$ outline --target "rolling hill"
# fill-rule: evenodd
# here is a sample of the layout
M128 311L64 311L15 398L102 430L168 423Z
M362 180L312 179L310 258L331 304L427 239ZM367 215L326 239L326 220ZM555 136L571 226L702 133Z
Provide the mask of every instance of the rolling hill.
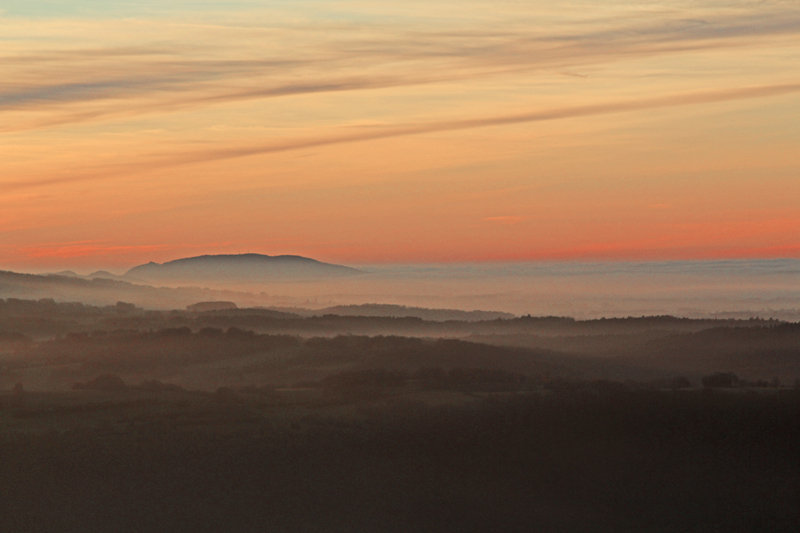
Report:
M292 255L282 255L274 256L252 253L229 255L206 255L179 259L160 264L152 262L134 267L125 274L125 278L150 282L240 282L244 283L277 280L317 279L357 275L362 272L350 267L321 262L314 259Z

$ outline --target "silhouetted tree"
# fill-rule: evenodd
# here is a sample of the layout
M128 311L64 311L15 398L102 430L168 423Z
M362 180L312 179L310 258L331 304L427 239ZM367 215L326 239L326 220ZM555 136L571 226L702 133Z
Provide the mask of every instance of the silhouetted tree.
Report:
M123 380L118 376L114 374L103 374L85 383L77 383L72 387L77 390L118 391L124 390L128 387Z
M675 390L676 389L690 388L691 384L690 380L684 376L677 376L672 378L669 385L671 389Z
M737 375L731 372L718 372L702 377L701 381L704 387L709 388L728 388L738 386L740 381Z

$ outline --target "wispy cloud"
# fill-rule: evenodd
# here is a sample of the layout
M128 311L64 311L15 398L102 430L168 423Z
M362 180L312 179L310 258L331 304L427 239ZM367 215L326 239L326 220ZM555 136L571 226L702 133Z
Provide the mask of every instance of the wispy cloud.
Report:
M114 167L85 172L74 171L69 174L39 179L8 181L1 184L5 191L64 183L98 179L184 165L307 149L334 145L433 133L555 120L681 106L705 104L737 100L770 97L800 92L800 82L766 86L746 87L726 90L685 93L658 97L617 101L595 104L557 108L490 117L481 117L416 124L400 124L391 126L360 129L356 132L323 137L297 139L286 141L168 153L145 160L123 162Z
M711 217L729 212L753 227L752 205L763 204L765 210L786 209L797 190L797 165L790 155L799 131L793 118L800 81L795 73L800 43L800 4L795 0L663 0L646 2L575 0L570 2L454 0L261 2L256 0L127 2L29 0L12 2L11 14L0 15L0 208L5 242L20 247L57 238L76 241L89 236L102 241L46 245L0 254L58 259L58 254L160 255L168 252L124 248L158 242L177 249L196 233L219 241L240 234L246 245L263 241L263 231L285 232L285 239L338 249L367 242L393 256L434 254L491 257L509 255L504 242L479 242L489 234L523 235L529 249L573 248L593 243L621 243L643 251L670 217L684 213L688 198L702 197ZM719 224L740 246L793 244L778 231L746 241L740 228ZM528 212L554 231L523 232ZM453 202L452 181L465 184L462 202ZM399 229L395 221L415 210L425 212ZM149 207L167 209L156 217L132 216ZM649 226L630 228L633 216L649 218ZM701 247L720 240L710 233L695 240ZM111 220L109 205L131 215ZM477 205L492 209L484 219L475 215ZM284 198L271 193L275 186L292 190ZM418 209L422 190L431 209ZM407 241L406 251L389 250Z
M392 127L371 129L363 132L327 137L213 150L205 150L166 156L154 162L156 166L180 165L204 161L227 159L310 148L321 146L441 132L562 119L639 110L757 98L800 92L800 82L767 86L739 88L730 90L689 93L650 98L533 111L509 115L463 119L420 124L397 125Z
M23 107L35 105L44 105L110 98L117 98L150 90L164 89L179 82L178 77L149 79L141 77L133 79L129 78L117 79L101 79L89 82L43 84L0 93L0 110L7 109L13 109L18 110Z
M369 31L348 24L327 35L325 25L282 26L264 34L265 39L254 39L250 33L260 28L215 27L216 49L210 44L197 45L208 37L209 28L184 24L178 40L169 43L133 44L136 35L107 47L86 47L2 53L5 83L0 88L0 112L48 109L49 117L34 116L28 120L4 121L3 132L146 114L171 112L247 100L464 81L548 69L558 72L627 59L687 51L751 45L754 39L800 34L800 9L790 4L770 4L767 8L724 14L710 14L703 18L687 18L680 13L654 20L642 17L589 25L578 32L550 31L539 25L506 28L504 32L489 31L479 26L460 29L430 30L391 26ZM294 44L299 30L307 34L301 47L291 49L281 42L281 35ZM94 105L90 113L80 107L85 104ZM152 21L156 28L165 21Z

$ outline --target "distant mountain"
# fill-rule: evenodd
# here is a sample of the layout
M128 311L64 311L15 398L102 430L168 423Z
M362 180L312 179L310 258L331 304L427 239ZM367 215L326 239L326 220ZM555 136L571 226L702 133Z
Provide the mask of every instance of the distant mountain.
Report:
M79 274L70 270L66 270L53 273L45 273L41 275L47 276L66 277L86 280L101 279L114 280L126 282L131 280L126 280L123 276L117 275L105 270L99 270L86 275Z
M42 275L0 271L0 298L35 299L51 299L64 302L80 302L96 305L112 305L119 301L129 302L145 308L156 309L168 309L183 308L190 304L200 301L219 300L232 300L242 305L249 306L261 305L263 301L255 295L245 292L188 287L177 288L157 287L101 277L91 278L57 274Z
M221 311L234 310L239 308L234 302L226 301L205 301L203 302L198 302L187 306L186 309L192 312L200 312Z
M125 281L123 277L104 270L100 270L90 274L86 277L90 279L109 279L114 280Z
M325 263L309 258L293 255L271 256L253 253L230 255L206 255L179 259L161 264L152 262L134 267L125 274L125 279L164 282L261 282L273 280L315 279L356 275L362 271L345 266Z
M448 321L452 320L463 321L479 321L515 318L514 314L502 312L474 310L470 311L451 309L434 309L387 304L372 304L334 306L313 311L313 315L328 314L344 316L393 317L414 317L431 321Z

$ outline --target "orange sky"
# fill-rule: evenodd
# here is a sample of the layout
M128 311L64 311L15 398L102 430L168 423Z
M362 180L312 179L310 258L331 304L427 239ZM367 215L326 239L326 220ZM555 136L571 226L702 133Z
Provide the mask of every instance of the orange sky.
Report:
M0 269L105 268L121 270L139 263L207 253L294 253L342 263L563 259L651 259L755 257L800 257L800 3L780 0L546 1L299 1L282 3L173 1L132 3L123 8L107 2L25 0L0 6Z

